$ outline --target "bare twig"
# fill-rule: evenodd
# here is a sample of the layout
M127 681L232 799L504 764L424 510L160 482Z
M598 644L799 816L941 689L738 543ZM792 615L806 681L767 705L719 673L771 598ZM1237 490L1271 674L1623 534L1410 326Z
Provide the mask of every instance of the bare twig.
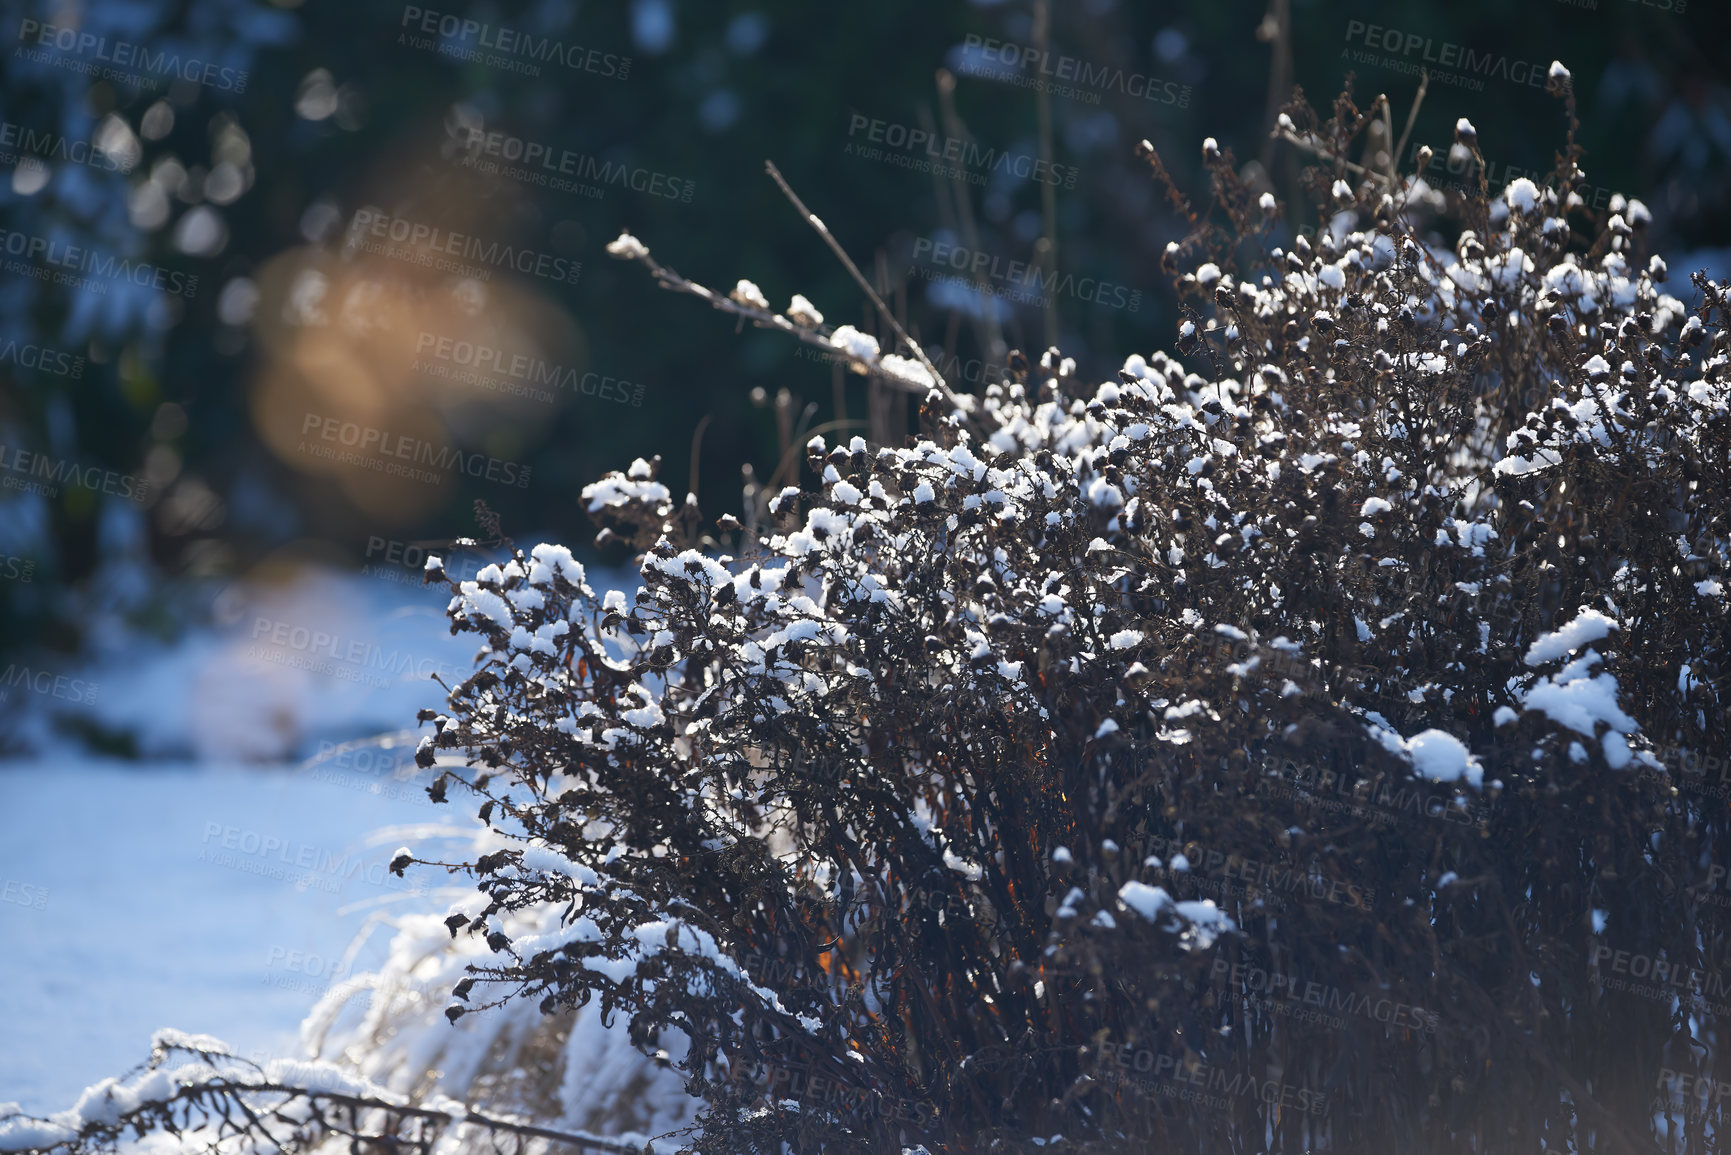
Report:
M1043 236L1035 249L1036 256L1044 267L1051 283L1055 284L1058 258L1057 247L1056 187L1052 180L1041 181ZM1037 124L1040 158L1048 174L1052 171L1053 148L1051 102L1047 85L1036 87ZM1050 0L1035 0L1033 36L1039 59L1047 58L1050 27ZM1055 293L1046 293L1044 310L1045 343L1048 348L1058 345L1059 335Z
M717 310L753 321L761 327L776 329L822 350L864 374L886 383L903 392L923 394L924 388L915 382L886 371L876 363L857 356L831 343L829 339L834 330L827 326L804 327L779 314L740 303L703 285L685 278L670 267L662 264L646 251L625 256L646 265L663 288L679 293L695 296L708 302Z
M791 188L772 161L765 160L766 170L804 219L819 233L897 336L933 378L937 386L951 401L956 400L944 380L918 343L911 338L820 218L810 211Z
M1339 165L1346 169L1367 179L1373 180L1392 188L1393 182L1388 176L1339 156L1325 146L1285 128L1276 129L1274 135L1290 143L1323 159Z
M692 438L688 479L688 492L693 499L698 498L699 484L699 470L702 439L705 431L713 415L706 413L697 425Z
M1407 143L1409 139L1428 89L1428 70L1421 70L1421 81L1416 93L1402 132L1396 148L1396 157L1403 155Z
M1271 126L1277 124L1282 102L1290 93L1292 68L1291 27L1289 0L1272 0L1257 33L1258 38L1270 41L1272 45L1265 117L1264 123ZM1261 159L1262 168L1272 176L1273 156L1272 137L1264 146Z
M980 240L971 202L971 195L956 166L942 166L949 175L955 198L957 213L964 241L970 252L980 252ZM977 335L983 335L982 343L988 363L1001 363L1007 354L1008 347L995 308L980 309L976 329ZM960 140L965 132L954 102L955 76L946 69L939 69L935 78L945 135ZM989 300L993 295L984 271L970 263L970 274L978 291ZM950 347L950 342L946 341L946 352Z
M175 1103L211 1108L210 1099L219 1099L248 1117L245 1126L228 1121L228 1113L223 1111L224 1129L231 1128L237 1133L253 1134L280 1144L241 1096L251 1094L278 1094L349 1111L352 1117L362 1111L378 1110L402 1119L413 1119L437 1125L469 1124L524 1138L543 1139L583 1149L627 1155L640 1155L643 1147L584 1133L565 1132L487 1115L465 1108L460 1114L365 1096L297 1086L268 1079L238 1079L224 1074L213 1066L209 1080L185 1085L164 1099L145 1102L123 1114L117 1124L90 1123L75 1133L34 1146L14 1149L17 1155L49 1155L54 1152L71 1152L110 1148L124 1126L151 1118L164 1118ZM319 1129L342 1132L333 1121L319 1119L311 1125ZM394 1135L357 1136L394 1147Z
M766 492L775 487L782 481L787 471L798 462L797 454L803 447L803 442L789 446L778 464L777 468L763 488ZM868 421L861 419L840 419L823 423L810 429L810 435L815 436L831 431L848 428L863 428L869 425ZM874 440L868 440L868 447L874 450L882 446ZM815 407L808 407L808 418ZM806 432L802 429L801 436Z
M1378 98L1381 108L1382 117L1385 170L1389 185L1392 190L1397 184L1396 166L1397 156L1393 134L1391 104L1386 94L1381 94Z

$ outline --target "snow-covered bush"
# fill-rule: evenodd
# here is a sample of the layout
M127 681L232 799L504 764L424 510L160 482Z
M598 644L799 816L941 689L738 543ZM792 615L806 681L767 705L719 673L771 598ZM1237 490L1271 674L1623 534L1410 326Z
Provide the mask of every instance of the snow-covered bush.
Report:
M774 496L775 530L707 554L651 462L601 480L583 495L611 535L645 545L639 597L597 596L565 549L545 545L452 586L451 624L485 642L476 675L454 690L423 750L466 752L485 820L522 840L471 865L489 905L451 922L494 946L448 1013L511 996L623 1012L646 1050L674 1031L690 1042L678 1064L708 1101L702 1150L980 1148L1039 1137L1068 1148L1163 1139L1193 1151L1229 1141L1338 1148L1532 1149L1538 1135L1645 1136L1654 1075L1715 1038L1707 1015L1683 1038L1669 1006L1609 993L1601 945L1699 967L1704 933L1684 892L1719 836L1699 802L1640 773L1662 748L1723 749L1729 353L1721 288L1697 277L1694 309L1663 290L1664 262L1642 257L1639 202L1592 222L1568 200L1583 174L1565 154L1553 189L1518 180L1498 197L1464 202L1452 244L1415 230L1437 197L1344 160L1366 117L1344 99L1327 125L1295 106L1282 126L1318 154L1327 230L1245 259L1278 210L1239 184L1230 155L1208 143L1215 202L1168 257L1189 310L1176 358L1130 356L1115 381L1091 386L1056 349L976 398L930 389L923 438L907 447L809 443L815 486ZM1322 1030L1275 1017L1254 976L1273 972L1334 989L1346 1025ZM564 909L561 930L513 940L499 920L539 906ZM1229 856L1258 865L1260 886L1211 886ZM869 370L883 361L850 330L830 342ZM1305 902L1277 910L1267 880L1295 875ZM1161 1077L1226 1100L1173 1104ZM1334 783L1365 783L1343 809Z
M974 397L953 392L915 347L768 311L761 292L716 294L660 266L635 237L612 247L663 281L922 392L923 436L903 446L809 442L813 483L770 498L757 534L723 518L725 553L701 548L701 519L642 460L583 491L606 536L642 548L640 593L597 595L566 548L544 544L452 583L451 628L481 639L475 674L452 689L417 757L441 768L435 799L473 797L501 842L465 865L481 893L447 919L450 934L483 945L444 1010L455 1024L513 1002L621 1016L640 1052L682 1074L706 1103L693 1144L700 1151L1054 1150L1515 1151L1645 1148L1658 1128L1674 1150L1699 1150L1720 1132L1719 1110L1652 1096L1661 1071L1694 1073L1722 1047L1709 986L1727 938L1701 898L1724 851L1725 822L1668 753L1724 751L1731 349L1722 287L1695 277L1692 305L1664 291L1664 264L1641 253L1643 206L1619 200L1601 221L1570 200L1582 176L1571 144L1549 189L1519 180L1497 196L1444 201L1417 181L1347 159L1369 117L1343 96L1328 123L1293 105L1281 131L1310 151L1325 228L1276 248L1277 204L1240 183L1230 154L1208 141L1212 201L1166 256L1187 314L1173 355L1130 356L1114 381L1089 384L1055 348ZM1677 981L1648 1001L1618 980L1632 951ZM1455 143L1477 156L1476 132L1462 120Z
M654 1066L633 1049L626 1033L606 1026L598 1006L547 1017L530 1002L515 1002L489 1014L468 1016L453 1027L443 1012L451 988L465 977L465 966L488 960L489 944L471 935L452 938L441 910L397 916L387 962L375 973L358 975L331 988L301 1026L306 1056L338 1063L371 1083L419 1102L440 1095L491 1115L530 1121L565 1134L605 1136L617 1143L641 1146L649 1137L677 1132L689 1125L699 1102L686 1095L676 1072ZM513 938L557 931L560 911L538 907L500 923ZM502 841L490 830L474 841L476 854L498 849Z

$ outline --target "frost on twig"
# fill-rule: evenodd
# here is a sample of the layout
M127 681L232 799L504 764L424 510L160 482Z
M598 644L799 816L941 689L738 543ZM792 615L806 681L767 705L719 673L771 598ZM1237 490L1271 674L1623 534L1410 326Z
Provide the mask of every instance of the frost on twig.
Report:
M885 322L914 357L936 388L948 396L948 387L919 344L911 338L821 219L810 212L773 163L765 161L766 170L796 210L822 238L866 295Z
M477 1112L447 1097L430 1096L417 1103L329 1062L276 1059L262 1063L237 1055L215 1038L163 1029L154 1036L151 1056L126 1079L108 1078L86 1089L71 1108L43 1119L19 1113L0 1118L0 1151L12 1155L77 1155L117 1151L124 1141L162 1131L201 1143L207 1151L226 1153L311 1151L329 1138L428 1155L456 1131L487 1135L494 1151L524 1155L552 1143L561 1148L635 1155L645 1148L606 1137L551 1129L526 1121Z
M905 330L820 219L809 212L773 164L766 162L766 169L803 217L821 235L911 356L896 354L881 355L877 340L847 325L833 331L824 325L822 315L802 294L795 294L786 314L775 314L761 291L752 281L741 279L732 292L723 295L684 277L654 259L645 243L626 231L607 245L607 252L619 259L636 260L646 265L664 288L705 299L718 309L750 320L759 326L781 330L810 345L821 347L858 373L871 376L899 390L921 396L936 391L942 402L954 406L965 404L951 390L920 345Z
M640 240L627 232L606 247L613 256L645 264L663 288L706 300L717 310L750 320L759 327L775 329L822 350L857 373L871 376L899 390L921 396L941 386L941 378L927 372L923 351L918 361L899 357L880 357L875 339L867 337L869 345L857 338L861 336L851 325L835 330L823 324L822 316L804 296L796 293L786 313L774 313L756 285L743 279L731 293L723 294L686 278L654 258Z

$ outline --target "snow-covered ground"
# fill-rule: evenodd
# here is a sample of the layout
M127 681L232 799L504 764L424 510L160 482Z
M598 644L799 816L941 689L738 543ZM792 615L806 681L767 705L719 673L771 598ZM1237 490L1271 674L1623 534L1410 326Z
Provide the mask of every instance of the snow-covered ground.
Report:
M93 722L105 733L130 740L145 758L213 762L291 762L317 755L325 745L413 727L417 708L442 704L443 693L431 676L453 683L470 672L474 642L451 637L444 615L446 591L418 584L419 574L396 567L367 576L308 566L232 584L211 601L211 622L189 630L169 645L120 629L96 634L102 648L72 673L95 691L54 696L10 689L10 696L26 716L17 728L28 745L49 749L65 729L50 719L74 714Z
M344 961L345 951L373 915L425 910L446 900L427 891L426 871L401 880L385 869L398 845L425 845L436 827L473 820L454 806L433 806L415 783L324 766L297 770L188 765L141 767L60 756L48 762L10 763L0 773L0 1035L0 1096L35 1114L65 1108L87 1084L123 1071L147 1056L151 1031L166 1026L213 1034L243 1053L298 1054L297 1025L334 978L378 965L390 931L376 925L355 957Z
M453 683L469 671L474 641L450 637L443 614L446 595L394 570L355 575L305 567L275 580L237 583L216 600L213 623L193 629L171 646L123 635L67 674L98 686L92 701L12 689L4 706L7 729L36 749L30 757L0 763L0 1098L39 1114L67 1107L85 1086L145 1059L152 1031L164 1026L215 1035L245 1054L298 1055L297 1026L328 986L382 962L392 932L377 917L439 909L464 890L428 893L443 881L423 869L397 879L385 869L396 846L427 847L440 829L472 832L475 816L467 807L431 804L412 762L415 711L444 701L434 673ZM136 761L103 760L84 751L53 717L82 716L130 739L144 757ZM351 958L344 953L364 929L368 936Z

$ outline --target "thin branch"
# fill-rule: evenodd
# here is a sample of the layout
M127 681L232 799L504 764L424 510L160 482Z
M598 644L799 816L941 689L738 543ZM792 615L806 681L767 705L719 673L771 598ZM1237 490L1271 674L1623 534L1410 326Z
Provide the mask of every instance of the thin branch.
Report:
M846 362L857 371L887 383L904 392L924 394L924 386L884 370L877 363L863 359L831 343L828 339L834 330L827 326L803 327L779 314L743 304L687 278L657 261L646 252L623 255L622 259L636 260L646 265L663 288L705 300L718 310L754 321L761 327L777 329Z
M785 473L797 460L797 454L803 447L803 443L795 443L788 447L776 469L764 487L766 491L781 481ZM867 427L870 423L862 419L848 419L844 418L823 423L813 428L809 431L812 436L835 430ZM882 447L868 441L868 447L875 449Z
M1392 181L1385 175L1339 156L1323 145L1316 143L1313 139L1301 136L1291 130L1280 128L1273 134L1306 151L1364 177L1382 183L1392 189Z
M235 1129L242 1134L266 1129L241 1096L248 1093L277 1094L348 1108L351 1112L377 1110L403 1117L445 1124L472 1124L498 1132L563 1143L585 1149L628 1155L642 1155L642 1147L582 1132L565 1132L495 1117L465 1108L463 1115L371 1097L308 1088L272 1081L239 1081L220 1074L209 1081L184 1085L165 1099L148 1101L132 1111L122 1113L115 1124L93 1123L69 1137L38 1146L13 1149L12 1155L48 1155L52 1152L83 1149L86 1141L117 1135L123 1125L137 1123L144 1115L163 1114L172 1103L195 1101L211 1094L228 1100L251 1120L251 1125ZM313 1124L324 1129L336 1129L321 1119ZM24 1116L34 1121L52 1124L52 1120ZM234 1056L210 1055L227 1059Z
M1290 11L1288 0L1272 0L1257 33L1258 39L1269 39L1273 45L1270 58L1268 88L1264 124L1277 125L1282 102L1290 93L1292 64ZM1272 182L1273 142L1271 138L1264 146L1261 159L1262 166Z
M1396 149L1397 158L1404 154L1404 150L1409 139L1428 89L1428 70L1421 70L1421 81L1408 115Z
M766 170L800 214L822 237L891 328L931 376L949 401L956 400L944 380L921 347L908 334L822 221L806 207L784 178L772 161L765 160Z
M1397 182L1396 172L1397 154L1394 143L1391 104L1386 94L1380 94L1378 100L1381 107L1382 119L1385 169L1390 188L1396 187Z
M971 203L971 194L957 167L945 165L944 169L952 186L963 237L970 252L980 252L979 234ZM935 77L945 135L950 138L961 139L966 135L954 101L955 76L946 69L939 68ZM985 334L981 344L987 350L986 359L990 364L1002 364L1008 350L996 307L980 309L976 327L977 334ZM994 296L984 270L970 262L970 275L978 291L988 299ZM946 353L952 344L946 339Z
M702 439L705 431L713 415L706 413L697 425L692 438L688 479L688 493L694 499L698 498L699 486L698 476Z
M1057 240L1056 185L1049 179L1041 183L1042 218L1044 235L1035 250L1052 283L1056 283L1057 261ZM1051 104L1048 86L1042 84L1036 88L1037 125L1040 157L1048 174L1052 171L1053 138ZM1034 41L1040 59L1045 60L1048 53L1050 25L1050 0L1035 0ZM1056 294L1047 292L1044 306L1045 342L1048 348L1057 346L1059 339Z

